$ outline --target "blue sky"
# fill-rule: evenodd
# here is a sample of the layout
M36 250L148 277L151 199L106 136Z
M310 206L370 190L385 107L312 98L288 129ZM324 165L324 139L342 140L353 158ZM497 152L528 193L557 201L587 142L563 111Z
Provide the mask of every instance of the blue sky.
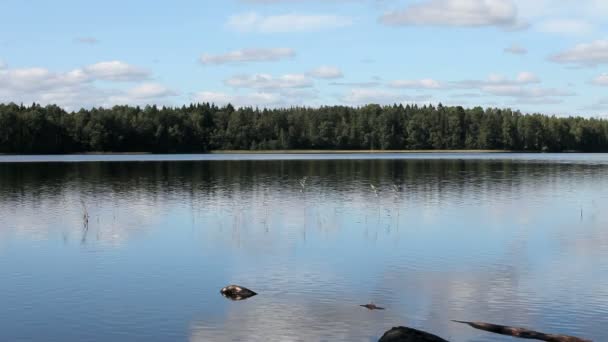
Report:
M607 32L608 0L248 0L151 2L147 1L3 0L0 4L3 19L0 23L0 102L55 103L72 110L84 107L124 104L180 105L198 101L267 107L299 105L361 105L369 103L443 103L448 105L510 107L524 111L561 115L603 116L608 110L608 38Z

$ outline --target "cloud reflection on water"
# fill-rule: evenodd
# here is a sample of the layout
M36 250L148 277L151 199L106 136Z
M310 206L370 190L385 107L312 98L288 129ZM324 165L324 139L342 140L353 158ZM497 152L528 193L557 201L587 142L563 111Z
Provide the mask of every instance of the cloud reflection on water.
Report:
M389 327L406 324L454 340L509 341L450 323L449 319L482 320L603 339L608 338L600 319L608 315L608 288L602 286L608 279L608 233L603 229L608 219L601 209L608 203L606 165L531 163L509 161L468 161L455 160L365 161L300 161L46 164L34 165L0 164L0 245L1 267L21 261L51 267L78 279L70 258L87 267L96 267L82 283L90 287L83 290L78 282L56 285L73 289L73 301L87 301L122 314L122 321L83 307L83 319L96 320L131 337L137 334L163 320L166 331L197 341L375 340ZM33 288L11 288L11 303L18 303L32 291L59 293L63 290L46 285L43 273L31 270L32 282L22 282L21 273L7 273L6 282ZM228 283L239 283L260 294L245 302L233 303L223 300L217 291ZM87 203L91 218L86 244L82 244L81 198ZM124 327L125 316L137 321L148 304L157 311L146 312L151 321ZM125 278L141 283L126 284L134 297L120 296L121 289L101 287L123 282ZM41 249L65 263L54 263L37 255L29 256L23 251ZM388 310L372 313L357 306L372 301ZM297 180L309 176L303 193ZM80 292L104 294L80 299ZM121 298L120 308L106 298ZM370 182L379 188L378 197L370 189ZM391 191L394 184L402 185L402 192ZM70 252L62 255L61 243ZM3 332L12 338L10 327Z

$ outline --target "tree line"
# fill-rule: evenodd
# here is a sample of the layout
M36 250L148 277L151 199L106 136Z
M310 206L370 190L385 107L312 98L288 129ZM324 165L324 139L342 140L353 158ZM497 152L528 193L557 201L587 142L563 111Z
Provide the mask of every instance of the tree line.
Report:
M493 149L502 150L558 152L563 151L608 152L608 120L595 118L549 116L538 114L525 114L509 109L487 108L478 107L466 109L460 106L368 105L360 107L330 106L317 108L297 107L276 109L236 108L231 105L221 106L205 103L179 107L146 107L120 106L109 108L95 108L69 112L55 105L42 106L38 104L27 106L10 103L0 105L0 153L23 154L54 154L88 152L200 153L215 150L343 149L348 150Z

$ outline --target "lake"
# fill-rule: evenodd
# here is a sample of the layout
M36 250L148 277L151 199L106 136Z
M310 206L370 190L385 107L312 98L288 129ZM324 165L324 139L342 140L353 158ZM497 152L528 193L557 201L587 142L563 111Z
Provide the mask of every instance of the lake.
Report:
M0 341L376 341L389 327L403 325L428 331L451 341L515 341L450 322L454 320L473 320L512 325L608 341L608 155L604 154L425 154L271 155L243 154L177 155L0 156ZM231 302L220 295L219 289L234 282L260 293L246 301ZM371 312L357 305L373 302L387 310Z

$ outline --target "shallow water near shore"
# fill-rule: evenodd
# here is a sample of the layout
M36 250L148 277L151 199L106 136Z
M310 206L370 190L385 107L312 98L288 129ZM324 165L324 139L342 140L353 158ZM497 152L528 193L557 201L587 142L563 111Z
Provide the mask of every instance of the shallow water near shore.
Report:
M280 155L172 155L0 156L0 341L375 341L388 329L399 324L425 330L451 341L513 341L513 339L474 330L449 320L478 320L608 341L608 285L608 154L427 154ZM219 289L235 282L259 293L246 301L232 302L220 296ZM373 302L385 311L369 311L357 305ZM82 220L85 209L89 216L88 225Z

